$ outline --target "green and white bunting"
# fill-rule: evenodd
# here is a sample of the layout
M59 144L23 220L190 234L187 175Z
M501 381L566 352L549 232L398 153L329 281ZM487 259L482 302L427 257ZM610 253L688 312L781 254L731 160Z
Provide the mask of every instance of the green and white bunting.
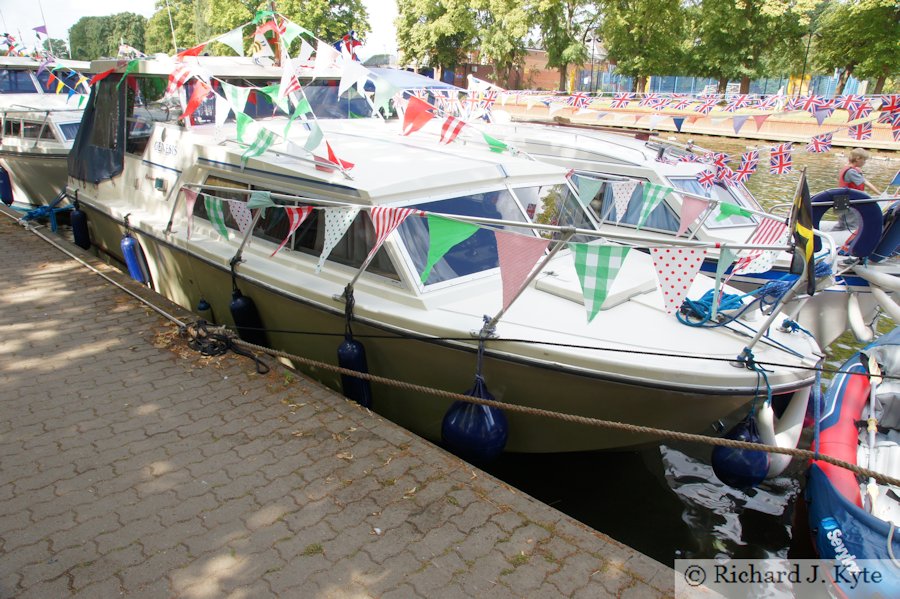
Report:
M236 114L243 113L251 90L248 88L236 86L223 82L221 82L222 88L228 101L231 105L232 109Z
M387 111L390 101L396 94L400 92L402 88L394 86L384 78L376 76L373 81L375 89L373 104L376 112L382 109Z
M236 132L238 141L245 143L251 143L247 140L251 137L255 138L256 132L255 121L250 117L242 112L236 112Z
M427 219L429 231L429 244L428 255L425 267L420 277L423 284L427 281L435 264L453 247L471 236L478 231L479 226L469 223L450 219L436 215L428 214Z
M256 138L253 142L241 156L242 163L246 163L249 158L262 155L275 141L276 135L274 132L263 128L258 131Z
M315 151L321 143L324 137L320 127L315 120L308 123L310 132L304 145L305 150L311 153L315 152Z
M509 149L507 144L491 136L486 133L482 132L484 140L488 145L491 151L499 153L505 151Z
M285 19L283 21L285 29L284 33L281 36L282 42L285 46L289 46L300 34L305 33L311 37L314 37L310 31L299 25L289 20Z
M638 230L646 221L652 212L669 193L675 190L671 187L649 183L642 183L643 201L637 226Z
M714 293L711 311L711 317L715 318L719 302L719 296L721 283L725 272L734 261L738 254L727 247L721 247L719 258L717 265L714 284Z
M229 239L228 229L225 223L223 208L223 201L219 198L206 195L204 201L208 217L210 221L216 229L225 239Z
M583 206L587 207L597 194L603 185L603 181L593 178L576 175L576 180L579 203Z
M724 201L719 203L717 216L714 218L717 222L722 221L732 216L750 217L752 213L748 210L736 204Z
M575 262L575 266L582 289L589 322L591 322L601 308L616 277L630 249L629 247L621 246L579 243L569 243Z

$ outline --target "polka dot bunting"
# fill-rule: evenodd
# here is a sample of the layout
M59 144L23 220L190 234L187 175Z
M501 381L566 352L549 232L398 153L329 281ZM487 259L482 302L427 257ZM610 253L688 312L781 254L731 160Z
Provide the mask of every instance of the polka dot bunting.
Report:
M707 250L700 248L651 248L650 252L657 275L659 287L661 291L665 309L668 314L674 314L679 310L684 299L702 265Z

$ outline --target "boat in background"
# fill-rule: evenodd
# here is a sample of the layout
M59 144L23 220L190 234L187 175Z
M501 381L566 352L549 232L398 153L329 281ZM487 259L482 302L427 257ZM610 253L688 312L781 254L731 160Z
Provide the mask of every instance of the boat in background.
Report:
M862 568L881 573L884 579L876 585L869 577L866 584L855 586L845 577L834 582L844 597L900 596L900 533L900 489L859 476L849 470L820 461L812 461L808 470L805 499L809 528L815 550L822 560L840 563L848 573L860 572ZM849 358L829 385L819 419L818 440L814 438L813 450L817 442L819 452L896 478L900 477L900 339L900 328L896 328Z
M138 137L127 123L140 115L127 101L121 65L99 62L95 72L113 71L93 89L69 162L70 190L86 212L93 242L100 252L144 266L137 272L154 289L185 307L209 306L216 322L234 327L271 347L331 364L347 332L365 342L368 371L387 378L459 393L471 387L473 378L488 385L495 398L522 406L681 431L700 432L763 392L753 360L763 363L772 393L806 398L820 349L807 335L765 329L763 320L748 313L718 328L688 327L667 311L650 255L621 251L622 265L598 314L588 323L581 281L566 241L597 247L594 218L578 203L564 168L483 149L466 154L438 147L426 148L365 135L355 119L292 121L255 90L254 127L270 144L255 156L250 143L240 143L236 122L216 118L223 96L206 101L190 118L151 116ZM625 447L650 442L654 438L510 411L505 449L516 452L562 452ZM439 441L451 402L393 386L372 384L372 406L377 412L431 440ZM531 274L512 301L505 301L500 245L510 241L520 250L532 243L552 250L535 254ZM242 71L241 61L216 62L192 57L215 85L262 87L279 79L258 66ZM427 271L432 239L443 225L470 231ZM166 79L172 70L172 62L143 60L129 68L128 77ZM339 113L357 98L338 97L335 85L303 87L308 100L332 98ZM383 214L407 216L376 251ZM714 283L702 274L689 285L689 296L703 295ZM249 326L235 308L251 299L259 311ZM338 374L303 368L333 388L342 388ZM746 351L754 332L761 335L748 362ZM342 237L334 227L343 214L349 229ZM329 158L303 150L316 147Z
M67 177L67 158L81 122L84 101L88 86L83 74L89 70L90 62L52 59L41 61L32 58L7 56L0 58L0 188L0 198L4 203L25 209L53 202L64 189Z

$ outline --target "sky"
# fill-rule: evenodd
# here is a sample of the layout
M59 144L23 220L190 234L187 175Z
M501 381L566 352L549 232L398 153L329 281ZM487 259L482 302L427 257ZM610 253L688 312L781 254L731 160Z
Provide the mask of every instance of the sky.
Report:
M32 29L43 24L46 16L46 25L50 36L56 38L67 38L68 29L83 16L102 16L124 11L137 13L149 18L155 11L156 0L130 0L122 6L114 2L104 2L96 0L0 0L0 30L21 38L29 47L35 43L35 34ZM369 13L369 19L372 31L365 40L366 44L365 51L358 52L362 58L378 53L396 53L396 33L393 22L397 15L396 0L363 0Z

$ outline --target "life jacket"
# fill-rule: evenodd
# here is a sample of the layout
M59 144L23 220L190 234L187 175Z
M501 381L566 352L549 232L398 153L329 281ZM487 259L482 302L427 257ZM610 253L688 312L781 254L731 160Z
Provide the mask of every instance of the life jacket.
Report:
M846 165L840 172L838 186L842 188L848 188L857 190L861 191L865 191L865 183L855 184L845 180L845 175L848 171L853 170L859 171L861 174L861 170L854 166L850 165Z

